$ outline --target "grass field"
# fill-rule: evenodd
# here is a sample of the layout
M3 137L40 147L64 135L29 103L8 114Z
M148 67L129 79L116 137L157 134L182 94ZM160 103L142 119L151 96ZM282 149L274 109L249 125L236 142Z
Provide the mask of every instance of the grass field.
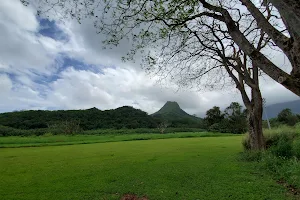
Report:
M230 199L251 199L255 200L266 199L274 200L291 199L283 186L279 185L269 176L261 173L253 164L237 161L237 155L242 149L241 144L242 136L218 137L178 138L171 139L115 142L60 146L33 147L23 148L0 148L0 199L53 199L57 200L78 199L120 199L123 195L128 193L146 197L151 200L163 200Z
M71 145L73 144L83 144L100 143L122 141L145 140L159 139L174 138L180 138L203 137L210 137L229 136L233 136L233 134L214 133L202 132L178 132L180 133L156 134L152 133L152 134L148 133L142 134L122 134L118 135L114 134L96 135L53 135L31 136L26 137L18 136L0 137L0 148L13 147L28 147L49 146Z

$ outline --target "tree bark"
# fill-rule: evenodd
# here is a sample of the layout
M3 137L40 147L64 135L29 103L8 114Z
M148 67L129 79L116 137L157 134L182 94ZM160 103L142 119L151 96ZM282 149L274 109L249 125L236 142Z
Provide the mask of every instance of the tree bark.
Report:
M262 124L262 112L263 114L262 98L260 92L261 91L253 90L252 88L252 99L253 97L251 104L247 106L248 114L247 119L248 117L248 125L250 141L251 150L261 150L265 149L265 144L263 135Z
M277 9L282 17L288 22L291 31L293 32L290 34L298 37L300 37L300 5L299 0L269 0Z
M245 106L246 106L248 113L247 112L248 127L250 139L250 144L251 150L261 150L265 149L265 144L263 135L262 124L263 105L263 101L261 93L259 87L259 77L258 66L253 61L252 66L253 76L251 79L251 84L249 84L249 79L245 79L244 74L239 74L239 79L234 75L228 66L225 58L223 57L225 69L226 69L229 75L234 81L237 86L237 88L240 92ZM244 85L244 81L251 89L251 101L246 91ZM236 67L242 68L241 63Z

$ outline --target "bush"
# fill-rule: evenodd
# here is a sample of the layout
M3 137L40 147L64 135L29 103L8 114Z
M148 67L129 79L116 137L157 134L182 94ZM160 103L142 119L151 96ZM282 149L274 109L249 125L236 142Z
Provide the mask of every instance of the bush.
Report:
M265 153L264 153L260 162L262 167L269 172L278 180L282 180L294 187L299 187L300 185L300 164L299 160L294 158L290 159L282 158L276 156L268 152L267 152Z
M274 176L276 180L281 180L293 187L300 187L300 139L299 128L295 127L280 126L279 128L270 130L264 130L265 139L267 150L263 152L255 152L249 151L250 147L250 141L248 135L243 139L242 143L245 150L242 154L241 159L247 161L257 161L257 166L267 171Z
M245 151L249 151L251 149L250 140L249 134L246 134L244 138L242 140L242 144Z
M297 139L293 141L292 148L293 155L298 159L300 159L300 140L298 137Z
M297 129L297 128L284 125L279 127L278 128L269 130L270 129L265 129L263 130L265 143L266 145L266 149L268 149L272 147L272 146L276 146L280 140L287 140L291 142L295 140L296 138L300 137L300 129ZM250 138L248 132L243 139L242 142L242 144L244 148L244 150L250 150ZM283 143L282 141L281 144Z
M278 140L274 142L275 143L271 145L270 148L269 147L271 153L278 157L287 158L291 158L293 156L292 151L292 139L285 134L281 134L280 136L279 134Z
M300 130L300 122L296 123L294 127L296 127L294 128Z
M284 158L280 158L270 153L268 153L266 152L263 156L261 160L262 166L270 172L275 173L276 175L282 171L281 169L285 162L285 160Z

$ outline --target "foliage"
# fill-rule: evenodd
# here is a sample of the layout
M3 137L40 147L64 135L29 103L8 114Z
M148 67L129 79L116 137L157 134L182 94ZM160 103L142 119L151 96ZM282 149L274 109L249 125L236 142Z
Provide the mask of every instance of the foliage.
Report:
M294 156L298 159L300 159L300 138L298 138L294 140L292 144L292 151L294 152L292 152Z
M266 145L266 149L268 149L275 146L280 143L281 144L283 145L284 141L291 142L300 136L300 129L298 128L297 128L284 125L277 128L274 128L270 130L269 129L265 129L263 130L264 134L264 140ZM242 141L242 143L245 151L250 150L250 141L249 136L250 135L246 134Z
M273 118L269 119L271 127L273 128L277 128L285 125L292 126L298 127L297 126L298 122L300 125L300 120L299 115L292 113L291 109L287 108L281 111L276 118ZM267 128L267 121L264 121L263 126L265 128Z
M288 135L282 134L277 141L272 144L269 148L270 153L278 157L287 158L291 158L292 156L292 143L291 139L287 136Z
M127 106L124 106L113 110L108 110L102 111L95 108L84 110L70 110L44 111L40 110L34 111L24 111L5 113L0 114L0 125L2 125L18 129L23 129L27 130L32 129L43 129L47 128L52 129L61 129L62 132L79 132L81 127L84 130L89 130L102 128L105 129L114 128L118 129L122 128L126 128L130 129L135 128L156 128L156 123L153 118L149 116L146 112ZM71 130L70 131L71 127L78 130Z
M0 172L1 176L0 199L6 200L19 199L54 199L58 200L99 199L120 200L124 194L131 193L141 196L145 196L149 199L167 200L174 199L204 199L208 200L225 199L268 199L277 200L288 199L285 194L284 188L278 185L267 175L261 175L259 169L253 167L251 163L242 163L236 160L234 155L240 151L240 144L241 136L234 136L230 137L184 138L177 139L150 140L123 142L115 142L81 145L58 146L30 148L14 148L0 149ZM156 134L162 138L168 134ZM63 136L69 138L75 138L78 136Z
M161 134L163 134L168 126L169 126L169 123L167 121L163 121L157 125L157 129L159 130Z
M247 131L247 127L246 112L242 110L242 106L238 103L237 102L233 102L225 109L224 113L221 112L219 107L214 107L206 112L206 116L203 120L207 123L206 125L208 126L208 130L218 132L232 133L237 134L244 133Z
M282 110L278 115L277 117L278 121L291 126L295 125L299 120L297 116L292 113L291 109L287 109L289 108Z
M206 118L205 116L204 120L207 121L209 126L213 125L214 124L218 123L222 121L223 118L224 120L224 113L223 115L220 109L220 107L214 106L213 108L209 109L206 113Z
M0 125L0 136L35 136L33 135L39 136L47 134L52 135L63 135L61 134L68 135L78 134L85 135L103 135L112 134L116 135L127 134L133 134L154 133L160 133L160 131L156 128L151 129L149 128L126 129L125 128L121 129L102 129L86 130L82 130L78 132L74 132L70 134L69 132L65 132L63 131L65 130L60 127L56 127L41 129L29 129L31 130L15 129L13 128ZM194 128L180 127L178 128L170 127L163 132L165 133L189 132L205 132L205 130L204 129Z
M267 149L262 152L253 152L249 150L249 141L247 137L242 142L245 150L242 154L243 160L248 161L255 161L257 166L273 175L275 179L279 181L280 183L289 185L292 187L300 188L300 130L300 129L295 127L283 126L276 129L269 130L265 130L265 140Z

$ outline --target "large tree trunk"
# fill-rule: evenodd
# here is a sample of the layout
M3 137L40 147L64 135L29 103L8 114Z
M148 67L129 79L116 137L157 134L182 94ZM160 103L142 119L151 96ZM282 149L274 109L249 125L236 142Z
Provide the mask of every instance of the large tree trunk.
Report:
M248 113L248 117L247 115L248 121L248 125L250 141L251 150L261 150L265 149L265 144L263 135L262 124L262 119L263 109L262 98L259 90L253 90L252 88L252 100L251 105L247 105Z

